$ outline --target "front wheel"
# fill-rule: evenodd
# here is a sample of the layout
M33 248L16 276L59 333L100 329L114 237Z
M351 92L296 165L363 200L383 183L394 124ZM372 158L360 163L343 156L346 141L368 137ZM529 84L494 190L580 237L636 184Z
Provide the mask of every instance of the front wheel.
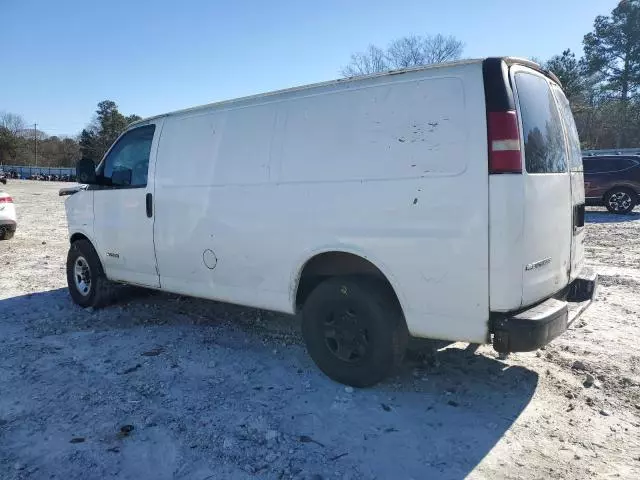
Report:
M605 206L609 212L617 214L626 214L632 211L636 204L637 198L635 192L629 189L621 187L613 189L605 195Z
M321 370L332 379L338 382L355 387L366 387L378 383L390 374L402 361L408 341L408 332L399 304L393 293L387 285L379 280L354 277L334 277L322 283L312 291L303 308L302 317L302 332L310 356Z
M106 300L107 281L99 258L92 245L86 240L78 240L73 243L69 249L66 266L68 287L71 296L74 302L82 307L92 307L97 308L103 306Z
M9 240L13 237L15 232L15 228L10 225L0 225L0 240Z

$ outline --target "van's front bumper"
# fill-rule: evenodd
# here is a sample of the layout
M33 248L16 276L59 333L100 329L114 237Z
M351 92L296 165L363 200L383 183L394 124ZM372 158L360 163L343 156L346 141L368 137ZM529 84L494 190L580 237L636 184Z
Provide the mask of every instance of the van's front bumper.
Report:
M584 311L591 303L595 295L598 277L594 270L585 267L580 276L555 296L539 304L516 312L506 313L494 313L491 317L491 332L493 336L493 346L496 351L503 353L533 351L545 345L563 333Z

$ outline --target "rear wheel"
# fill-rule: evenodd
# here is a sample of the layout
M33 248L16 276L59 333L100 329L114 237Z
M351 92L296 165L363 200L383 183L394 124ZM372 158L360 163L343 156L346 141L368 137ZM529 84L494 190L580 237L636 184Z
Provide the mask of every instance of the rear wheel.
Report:
M108 287L108 283L98 256L90 242L86 240L78 240L73 243L69 250L66 264L68 288L73 301L77 304L83 307L91 307L98 308L102 306L106 303Z
M337 382L356 387L365 387L373 385L384 379L401 363L407 346L408 334L404 318L397 300L386 284L378 280L354 277L334 277L318 285L310 294L303 308L302 332L310 355L319 368L328 376Z
M609 212L619 214L626 214L632 211L637 202L637 196L632 190L622 187L617 187L608 192L605 196L605 206Z

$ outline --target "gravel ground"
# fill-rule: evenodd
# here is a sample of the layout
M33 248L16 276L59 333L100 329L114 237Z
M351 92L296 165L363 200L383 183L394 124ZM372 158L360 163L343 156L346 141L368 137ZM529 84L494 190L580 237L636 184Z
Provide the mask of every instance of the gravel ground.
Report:
M0 243L0 479L179 479L258 478L343 479L506 478L531 479L640 478L640 351L638 344L640 303L640 213L616 217L597 209L587 212L587 260L603 274L597 301L571 329L543 351L512 355L504 362L486 345L474 352L457 343L439 351L434 361L408 360L400 375L370 390L353 390L330 381L316 369L302 347L296 319L265 312L170 295L123 288L118 303L101 311L86 311L72 304L65 287L64 263L68 246L63 201L56 193L63 184L11 180L5 188L14 198L20 220L15 239Z

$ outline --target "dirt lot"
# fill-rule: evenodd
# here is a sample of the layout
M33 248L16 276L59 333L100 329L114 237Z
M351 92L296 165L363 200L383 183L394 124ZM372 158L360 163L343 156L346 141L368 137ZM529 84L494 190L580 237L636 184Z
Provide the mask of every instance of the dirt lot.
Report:
M438 352L438 363L407 362L400 376L374 388L355 391L327 380L314 366L302 347L295 318L172 295L123 290L119 303L101 311L85 311L72 304L66 290L64 268L67 246L63 201L56 192L64 184L12 181L5 187L17 204L20 226L13 240L0 243L0 479L94 479L341 478L417 479L434 478L514 478L531 479L640 478L640 213L621 217L594 210L587 214L588 262L598 268L603 278L597 301L571 330L543 351L513 355L501 362L488 346L471 353L460 343Z

